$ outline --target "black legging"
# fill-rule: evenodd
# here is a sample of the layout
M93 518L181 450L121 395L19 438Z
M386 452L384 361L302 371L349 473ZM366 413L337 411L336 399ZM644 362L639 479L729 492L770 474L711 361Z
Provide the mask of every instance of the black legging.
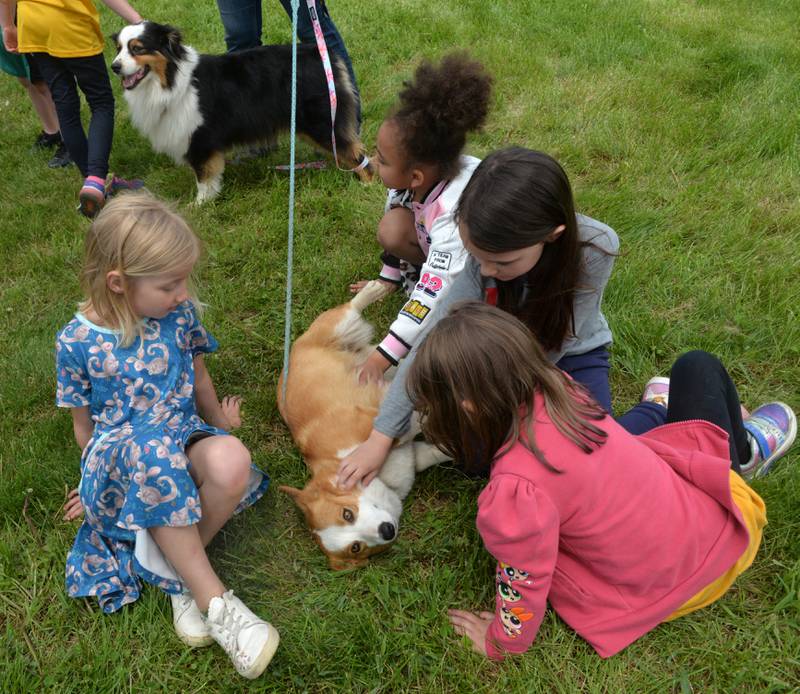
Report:
M93 56L72 58L61 58L42 53L29 54L48 85L56 108L61 134L71 157L83 176L96 176L104 180L108 173L114 126L114 98L108 74L102 53ZM88 138L81 121L81 108L78 88L83 92L89 105L91 114L89 125Z
M667 423L697 419L709 421L725 430L729 435L730 454L733 470L738 473L741 465L749 460L751 450L742 418L738 393L728 373L718 358L706 352L697 350L685 354L678 358L671 369Z

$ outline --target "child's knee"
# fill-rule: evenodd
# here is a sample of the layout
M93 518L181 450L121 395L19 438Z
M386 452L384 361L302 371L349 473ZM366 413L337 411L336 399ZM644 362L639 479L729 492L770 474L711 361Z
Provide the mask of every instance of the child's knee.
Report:
M247 487L250 475L251 457L249 451L240 440L232 436L220 437L217 451L212 464L212 477L215 484L232 495L237 496L241 495Z
M386 251L393 252L403 247L410 241L415 240L414 218L412 211L402 207L398 207L389 210L382 218L378 226L377 238L379 243Z
M719 359L715 356L702 350L694 350L683 354L673 363L670 376L674 380L682 380L693 381L697 379L704 380L703 376L709 373L725 369Z

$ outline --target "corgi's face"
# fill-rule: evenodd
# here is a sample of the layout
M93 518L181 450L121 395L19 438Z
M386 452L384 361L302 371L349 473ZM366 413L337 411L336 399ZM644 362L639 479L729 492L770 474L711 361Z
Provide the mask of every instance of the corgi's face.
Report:
M172 87L179 61L185 56L185 50L181 42L181 33L172 27L151 22L143 22L139 24L125 26L119 33L112 36L117 48L118 52L111 66L112 71L121 77L124 90L133 90L147 79L156 79L165 90Z
M291 496L304 513L309 528L312 532L317 543L328 558L330 567L335 570L365 566L369 557L387 549L396 539L402 504L398 496L379 479L375 479L365 488L360 485L349 491L342 490L336 485L335 478L329 479L314 477L303 490L283 486L279 488Z

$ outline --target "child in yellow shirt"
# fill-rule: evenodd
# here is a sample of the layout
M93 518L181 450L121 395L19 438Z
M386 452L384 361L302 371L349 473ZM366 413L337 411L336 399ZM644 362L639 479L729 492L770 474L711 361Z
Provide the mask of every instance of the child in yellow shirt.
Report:
M17 26L3 31L5 42L9 51L27 54L47 82L55 104L62 136L71 157L85 178L79 193L80 210L85 216L93 217L104 204L106 196L121 189L142 187L141 181L128 181L114 176L107 184L109 157L113 138L114 100L109 78L102 52L104 41L100 28L98 11L91 0L0 0L4 4L17 11ZM137 23L143 20L126 0L103 0L105 4L128 23ZM79 90L84 94L91 110L88 137L81 124Z

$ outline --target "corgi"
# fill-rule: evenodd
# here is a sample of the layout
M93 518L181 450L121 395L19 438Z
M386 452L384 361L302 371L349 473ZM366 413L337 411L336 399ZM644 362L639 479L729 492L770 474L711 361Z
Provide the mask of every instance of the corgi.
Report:
M389 381L359 385L358 371L372 351L373 327L362 318L363 309L392 291L384 282L372 281L348 303L322 313L293 345L290 355L285 402L282 396L283 378L279 381L277 392L279 410L312 475L303 489L280 485L280 490L290 495L301 510L317 544L326 555L331 569L338 570L365 566L369 557L386 550L397 537L403 500L411 489L416 473L449 458L426 442L412 440L420 430L415 417L410 432L397 442L378 476L367 486L345 490L337 487L337 471L341 460L367 439Z

